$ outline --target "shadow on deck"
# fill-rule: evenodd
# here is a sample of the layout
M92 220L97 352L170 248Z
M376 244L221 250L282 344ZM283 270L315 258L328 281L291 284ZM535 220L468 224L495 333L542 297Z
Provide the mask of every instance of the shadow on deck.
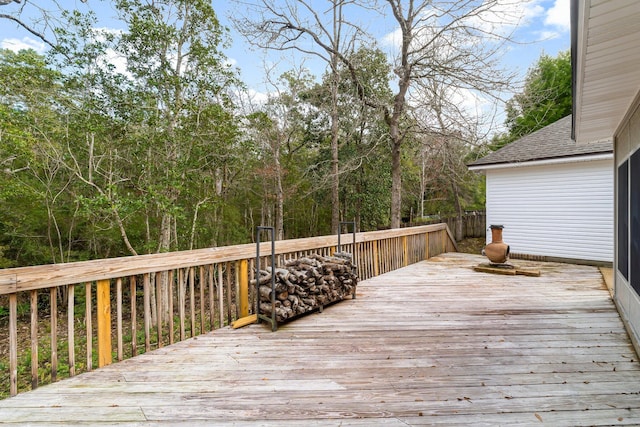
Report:
M0 424L111 424L144 425L161 423L199 425L367 425L555 425L640 424L640 364L597 267L562 264L518 262L542 269L542 277L502 276L474 272L470 267L484 260L478 256L449 253L360 283L357 300L348 300L281 326L275 334L265 325L253 325L240 330L222 329L91 372L0 401Z

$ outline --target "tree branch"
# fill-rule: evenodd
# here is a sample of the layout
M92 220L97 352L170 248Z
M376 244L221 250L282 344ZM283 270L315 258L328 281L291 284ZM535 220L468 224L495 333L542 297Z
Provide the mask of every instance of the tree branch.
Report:
M15 22L23 28L51 47L51 48L55 48L57 46L54 44L45 37L45 35L35 30L25 23L20 19L8 14L0 13L0 19L7 19ZM13 0L17 2L17 0Z

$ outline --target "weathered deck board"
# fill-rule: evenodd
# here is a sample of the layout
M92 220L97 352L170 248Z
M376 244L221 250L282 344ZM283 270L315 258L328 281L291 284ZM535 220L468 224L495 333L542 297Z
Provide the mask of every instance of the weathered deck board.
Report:
M460 254L449 254L365 281L358 288L358 298L327 307L322 314L314 314L281 326L275 334L265 325L253 325L240 330L223 329L45 387L0 402L0 423L42 425L60 424L197 425L357 426L456 425L640 425L640 365L597 268L563 264L535 263L542 271L542 277L500 276L475 272L470 268L482 258Z

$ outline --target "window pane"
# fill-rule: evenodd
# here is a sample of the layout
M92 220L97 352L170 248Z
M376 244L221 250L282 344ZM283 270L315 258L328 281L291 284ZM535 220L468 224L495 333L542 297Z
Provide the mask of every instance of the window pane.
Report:
M617 266L619 272L624 276L627 281L629 280L628 269L628 246L629 240L628 227L629 223L628 210L628 192L629 188L628 181L628 159L618 169L617 179L618 185L618 201L617 224L617 247L618 251Z
M630 238L630 252L629 256L630 278L630 283L640 296L640 150L638 150L632 155L629 167L630 179L630 223L631 227Z

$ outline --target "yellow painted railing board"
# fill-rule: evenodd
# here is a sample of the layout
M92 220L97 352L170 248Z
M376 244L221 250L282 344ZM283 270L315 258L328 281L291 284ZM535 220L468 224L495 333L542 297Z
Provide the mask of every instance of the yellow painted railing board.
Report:
M97 282L97 313L98 335L98 367L102 367L112 363L111 346L111 313L110 290L110 280L103 280Z
M233 322L232 323L231 325L233 329L237 329L257 322L257 315L254 314L249 316L243 317Z
M248 274L248 260L240 260L239 271L239 297L240 317L245 317L249 315L249 292L248 285L249 287Z

